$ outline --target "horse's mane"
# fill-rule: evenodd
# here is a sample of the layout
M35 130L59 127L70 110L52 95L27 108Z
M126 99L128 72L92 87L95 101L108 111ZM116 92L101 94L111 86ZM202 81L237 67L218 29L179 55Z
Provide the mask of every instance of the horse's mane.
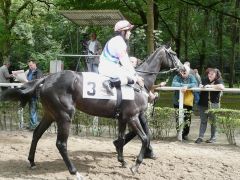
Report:
M157 52L164 48L166 48L166 45L162 45L159 47L145 59L136 69L138 69L138 70L142 68L146 62L147 65L148 63L149 65L149 63L156 54L157 53L159 53Z

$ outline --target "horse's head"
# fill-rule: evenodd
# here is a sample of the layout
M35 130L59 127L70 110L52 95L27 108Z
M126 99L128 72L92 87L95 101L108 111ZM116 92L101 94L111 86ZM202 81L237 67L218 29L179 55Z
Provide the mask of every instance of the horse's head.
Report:
M139 66L136 70L139 74L141 76L144 78L144 82L146 87L149 88L153 85L155 80L156 80L157 75L160 74L172 71L177 70L182 66L182 64L178 58L175 52L170 49L172 48L166 48L165 46L161 46L153 52L145 62ZM163 69L168 69L167 71L162 72Z
M161 52L165 55L166 59L162 61L162 68L169 68L169 67L173 69L177 70L181 67L183 66L183 65L177 56L176 52L171 49L171 47L167 48L164 46L161 48L163 49L161 50L165 52Z

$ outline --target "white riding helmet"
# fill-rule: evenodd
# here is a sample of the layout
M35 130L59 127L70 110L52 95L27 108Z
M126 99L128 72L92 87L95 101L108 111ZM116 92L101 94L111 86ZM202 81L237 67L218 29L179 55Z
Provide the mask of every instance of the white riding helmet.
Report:
M135 26L133 25L130 23L128 22L130 21L125 20L121 20L119 21L115 24L114 31L119 31L130 30Z

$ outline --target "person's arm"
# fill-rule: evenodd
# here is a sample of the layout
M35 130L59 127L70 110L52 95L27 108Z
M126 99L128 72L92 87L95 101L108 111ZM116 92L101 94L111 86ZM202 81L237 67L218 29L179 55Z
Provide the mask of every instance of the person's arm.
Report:
M5 78L5 79L9 79L14 76L10 75L8 69L5 69L3 72L3 74Z
M40 79L43 75L42 71L39 69L37 69L37 79Z
M101 54L102 50L102 47L100 42L99 41L95 41L97 42L96 48L96 52L95 50L96 54L97 55Z
M219 90L223 90L225 86L224 87L223 83L218 83L220 84L209 84L203 87L208 88L213 88Z
M184 84L180 82L180 79L177 74L173 79L172 84L171 86L174 87L182 87Z
M126 69L133 75L137 74L136 73L134 68L132 64L129 59L129 57L126 51L121 52L118 56L121 64L125 69Z
M197 83L198 84L196 79L193 75L189 75L191 76L189 77L190 79L190 83L186 86L189 88L197 87Z

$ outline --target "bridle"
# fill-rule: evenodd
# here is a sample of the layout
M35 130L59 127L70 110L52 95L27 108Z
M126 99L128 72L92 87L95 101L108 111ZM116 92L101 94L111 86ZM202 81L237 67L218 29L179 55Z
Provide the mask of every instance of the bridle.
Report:
M176 53L175 52L171 50L171 47L167 49L167 48L164 47L164 49L166 53L166 54L171 61L174 67L175 68L170 68L170 69L165 71L155 72L146 71L138 70L136 69L135 71L140 73L151 74L157 74L155 75L161 74L165 74L175 71L179 69L178 66L177 60L176 60L174 56L176 56Z

